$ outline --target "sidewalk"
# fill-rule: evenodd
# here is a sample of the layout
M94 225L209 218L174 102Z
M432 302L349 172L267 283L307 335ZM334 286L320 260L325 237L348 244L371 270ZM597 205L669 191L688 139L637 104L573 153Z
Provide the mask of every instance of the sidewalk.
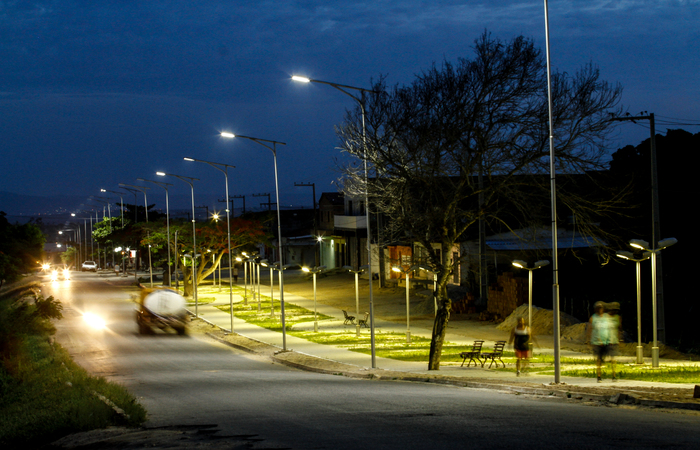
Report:
M514 373L491 370L487 368L442 364L439 371L428 371L426 362L409 362L376 357L376 367L372 368L371 356L334 346L315 343L286 334L286 352L283 351L283 338L282 334L246 322L234 316L233 325L233 336L238 335L271 346L270 354L279 362L315 372L342 373L348 376L368 378L385 378L441 382L481 388L486 387L544 395L544 393L571 397L571 391L581 391L574 396L580 400L608 401L616 395L616 402L635 403L641 405L700 410L700 400L693 399L693 385L686 384L621 380L614 383L608 379L599 384L595 378L561 376L561 385L553 385L554 375L527 375L516 378ZM229 305L230 297L227 283L219 293L218 288L206 287L200 296L209 298L214 297L214 302L197 305L197 317L223 330L216 338L225 342L231 327L231 316L215 306ZM343 310L321 303L321 299L317 298L316 311L334 319L318 321L319 332L356 332L356 325L344 325ZM405 333L407 324L375 318L375 333ZM314 300L290 293L285 290L285 304L294 304L314 311ZM474 340L484 337L450 333L448 328L447 341L470 347ZM415 326L411 324L411 335L430 338L432 330ZM591 355L563 349L560 356L590 358ZM295 330L314 330L312 321L295 326ZM275 314L280 315L279 292L275 287ZM233 293L233 303L242 302L244 297ZM536 352L553 354L552 348L539 348ZM485 340L484 348L493 348L494 341ZM235 346L246 347L245 341L238 340ZM366 336L371 330L362 327L361 333ZM193 316L196 308L191 305L188 309ZM662 364L670 364L671 360L662 360ZM668 391L668 396L658 395L664 391ZM249 293L248 301L255 308ZM262 290L263 295L269 295L269 291ZM629 395L617 395L624 391ZM354 311L347 311L352 315L356 315ZM679 400L679 391L683 398Z

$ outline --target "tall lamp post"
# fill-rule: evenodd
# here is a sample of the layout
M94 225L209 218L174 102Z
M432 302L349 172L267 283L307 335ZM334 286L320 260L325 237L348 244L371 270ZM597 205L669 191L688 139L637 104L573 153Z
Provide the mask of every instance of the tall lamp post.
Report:
M314 306L314 332L318 332L317 308L317 299L316 295L317 291L316 286L316 278L317 274L322 272L327 266L318 266L311 269L307 267L302 267L303 272L312 273L313 277Z
M138 181L143 181L153 183L165 189L166 211L166 228L167 244L168 266L168 285L171 285L170 277L171 263L170 240L169 213L169 199L168 186L172 186L172 184L168 183L150 180L142 178L137 178Z
M547 260L540 260L534 263L532 267L528 267L528 265L525 261L519 260L514 260L511 265L528 271L528 325L531 329L532 334L532 310L533 288L533 271L542 267L549 265L551 263ZM530 341L530 350L532 350L533 343Z
M107 192L115 194L119 196L120 198L121 204L120 202L121 210L121 227L124 228L124 210L123 195L126 194L122 192L103 189L100 189L101 192Z
M411 344L410 331L410 298L409 294L410 286L409 273L419 268L418 266L413 266L407 269L403 269L401 266L396 266L392 267L392 271L405 274L406 292L406 322L407 326L406 333L406 342Z
M654 245L650 246L648 242L638 239L634 239L629 242L631 247L647 251L651 254L652 278L652 297L653 319L653 335L652 358L652 368L659 368L659 351L657 337L658 330L657 327L657 312L656 259L658 254L664 249L677 243L677 239L673 238L667 238L660 241Z
M636 278L637 300L637 324L638 344L636 353L637 359L637 364L643 364L643 349L641 341L641 269L640 265L642 261L649 259L652 253L644 252L641 258L635 258L632 252L626 251L617 251L616 255L621 258L632 261L636 263Z
M233 332L234 323L233 320L233 305L232 296L233 278L232 274L233 266L232 260L231 241L230 216L229 200L229 189L228 176L227 172L229 168L235 168L235 166L222 163L218 163L186 157L185 156L184 160L194 162L199 162L207 164L223 173L225 177L225 191L226 199L227 235L228 244L229 274L230 300L231 332Z
M148 215L148 210L147 195L146 190L151 188L138 186L127 184L119 183L119 186L124 188L129 187L137 190L143 193L144 197L145 213L147 223L149 222ZM150 286L152 289L153 285L152 263L151 261L151 245L149 242L148 247L148 258L149 268ZM150 232L148 236L150 238ZM136 274L136 268L135 271Z
M359 319L360 315L359 310L359 274L363 272L369 268L368 264L358 268L360 269L355 270L350 266L343 266L343 269L347 270L355 275L355 285L356 313L356 317ZM360 325L359 321L356 324L356 334L359 338L360 334Z
M270 150L273 154L275 182L276 196L277 220L278 236L278 249L280 266L284 266L284 259L282 239L279 192L278 173L277 160L276 145L286 145L286 143L272 140L269 140L246 136L238 135L228 132L222 132L220 137L229 138L242 138L250 140ZM280 292L281 314L281 319L283 342L283 351L287 351L286 342L285 315L283 271L280 269L280 281L279 286Z
M91 200L102 203L107 205L107 208L109 220L109 231L111 236L112 230L111 205L107 197L106 197L92 196L88 199ZM112 267L114 267L114 256L112 251L112 263ZM106 250L105 250L105 267L107 263ZM104 219L104 207L103 209L103 221ZM112 242L112 250L114 249L114 246ZM98 256L98 263L99 261L99 254ZM98 254L99 252L99 246L98 248Z
M347 85L313 79L306 77L294 75L291 80L304 83L316 83L328 85L349 96L359 104L361 109L362 119L364 161L365 183L365 209L367 232L367 238L369 286L369 302L371 346L371 367L376 369L376 354L375 335L374 316L373 301L372 278L371 234L368 191L369 183L367 155L366 130L365 121L366 111L364 96L367 93L375 93L375 91ZM354 95L349 91L358 91L361 93L360 97Z
M177 178L186 183L191 187L192 224L193 240L192 269L193 290L195 302L195 317L198 317L198 308L197 285L196 259L197 255L196 242L195 208L194 191L193 181L199 181L199 179L191 177L177 175L158 171L155 175L162 176L171 176Z

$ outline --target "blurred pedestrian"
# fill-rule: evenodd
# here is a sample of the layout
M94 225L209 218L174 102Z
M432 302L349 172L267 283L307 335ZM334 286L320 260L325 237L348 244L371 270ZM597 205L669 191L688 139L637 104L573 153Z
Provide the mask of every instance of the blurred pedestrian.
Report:
M612 370L612 381L616 381L615 370L615 358L619 353L619 345L622 338L622 328L621 317L619 313L620 309L620 306L618 302L612 302L608 304L607 312L610 318L610 324L609 322L610 330L609 329L610 336L609 353Z
M524 371L528 364L531 354L530 343L535 339L531 332L531 328L525 324L525 319L522 317L518 317L516 326L512 329L509 341L509 346L512 342L516 358L516 376L520 376L521 372L521 368Z
M610 317L605 311L605 306L603 302L599 301L594 304L594 313L589 320L589 325L587 329L587 341L591 346L596 359L596 367L597 381L602 382L602 374L601 367L606 356L610 355L610 338L612 325L612 321ZM612 368L613 372L613 378L615 380L614 363Z

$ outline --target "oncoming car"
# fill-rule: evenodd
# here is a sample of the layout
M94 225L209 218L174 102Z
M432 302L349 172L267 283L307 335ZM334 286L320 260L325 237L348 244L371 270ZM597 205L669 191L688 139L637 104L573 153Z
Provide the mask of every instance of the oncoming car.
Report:
M98 269L97 263L94 261L86 261L84 262L83 262L81 267L81 271L91 271L96 272Z

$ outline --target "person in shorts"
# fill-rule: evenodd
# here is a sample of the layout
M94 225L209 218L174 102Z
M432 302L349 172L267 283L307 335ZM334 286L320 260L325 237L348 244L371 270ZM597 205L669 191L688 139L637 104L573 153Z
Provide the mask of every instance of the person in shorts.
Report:
M603 302L599 301L594 304L594 312L589 321L589 325L587 329L588 338L588 342L591 346L596 359L596 367L597 381L602 382L602 376L601 367L606 356L611 355L610 337L612 325L612 321L610 317L605 311L605 306ZM615 379L614 364L613 365L613 379Z
M516 326L511 332L509 343L509 346L512 342L516 358L516 376L520 376L521 372L521 368L524 370L531 356L530 343L534 337L531 333L531 328L525 324L525 319L522 317L518 317Z

